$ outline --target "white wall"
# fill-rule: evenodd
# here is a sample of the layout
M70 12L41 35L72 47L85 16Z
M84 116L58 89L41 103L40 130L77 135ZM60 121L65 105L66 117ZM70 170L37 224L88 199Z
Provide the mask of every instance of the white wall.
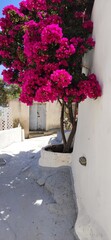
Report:
M25 132L25 137L28 138L29 134L29 106L28 106L25 104L21 102L17 99L13 99L15 100L10 101L10 103L9 103L12 113L13 120L16 121L16 120L20 122L21 125Z
M52 103L50 102L49 101L46 105L46 130L54 129L59 128L60 128L60 120L61 112L61 108L60 104L56 101Z
M8 146L13 143L18 142L20 142L24 140L24 131L20 128L22 127L16 127L18 128L14 128L6 130L0 131L0 149L4 148Z
M92 72L95 72L102 86L103 92L103 96L97 100L87 100L83 103L80 104L79 111L79 118L77 131L76 135L75 144L73 155L73 161L72 168L75 184L75 189L77 198L78 212L78 216L75 229L80 239L81 240L111 240L111 0L95 0L93 12L94 30L94 37L96 41L96 44L93 57L93 63ZM81 156L85 156L87 160L87 166L83 166L79 163L79 159Z
M12 114L13 120L19 120L20 123L25 132L25 137L27 138L29 135L29 113L30 115L29 107L25 104L21 102L17 99L10 101L10 107L12 111ZM46 130L54 129L59 128L60 128L60 119L61 109L60 104L55 101L54 103L48 102L46 104L46 110L45 115L46 113L46 119L39 119L39 123L41 120L41 125L45 125L46 123ZM32 117L37 118L37 113L35 108L35 115ZM45 110L45 107L44 109L45 104L43 104L43 114ZM41 110L41 117L44 117L44 113L43 115ZM39 106L40 108L40 104L36 102L35 103Z

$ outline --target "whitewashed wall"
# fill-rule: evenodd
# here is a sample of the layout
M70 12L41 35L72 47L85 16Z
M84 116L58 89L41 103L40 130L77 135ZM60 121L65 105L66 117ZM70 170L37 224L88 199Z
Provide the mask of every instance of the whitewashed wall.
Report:
M96 101L90 100L86 100L84 103L80 104L79 111L79 118L74 150L73 155L73 161L72 168L75 184L75 189L77 198L78 212L78 216L75 229L78 236L80 240L111 240L111 0L95 0L93 11L94 31L94 37L96 41L96 44L93 57L93 64L92 71L95 72L102 86L103 92L103 96ZM79 163L79 159L81 156L85 156L87 160L87 165L83 166Z
M4 148L8 146L13 143L20 142L24 140L24 131L25 130L21 129L21 127L17 127L17 128L8 129L6 130L0 131L0 149Z
M36 124L39 126L39 124L41 125L42 125L42 124L46 126L45 129L46 130L54 129L59 128L60 128L60 115L61 109L60 104L55 101L54 103L48 102L46 104L46 108L44 108L45 104L43 104L43 115L42 113L41 118L44 117L46 118L44 119L39 119L39 123L38 125L36 122L37 120L37 110L38 110L37 105L33 113L32 118L34 118L35 126L37 128ZM19 121L21 125L25 132L25 137L26 139L29 135L29 126L31 123L33 128L33 121L32 120L29 125L29 123L30 114L29 107L25 104L21 102L17 101L19 100L17 99L10 101L10 107L12 111L12 115L13 119L14 122ZM37 102L33 103L36 104L37 104ZM38 111L41 114L42 112ZM39 102L38 105L39 106L40 106ZM41 122L41 124L40 124L40 120ZM44 113L45 110L45 115Z
M17 124L18 126L18 121L19 121L21 125L25 132L25 137L26 139L29 135L29 107L25 104L19 101L17 100L19 99L15 99L11 101L10 102L9 104L12 111L13 121L16 122L17 120Z

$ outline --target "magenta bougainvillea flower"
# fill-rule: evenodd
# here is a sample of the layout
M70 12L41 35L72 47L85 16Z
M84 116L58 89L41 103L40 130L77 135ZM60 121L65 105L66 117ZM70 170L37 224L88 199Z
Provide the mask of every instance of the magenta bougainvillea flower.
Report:
M71 101L74 102L78 102L82 101L87 97L92 98L96 98L102 94L95 75L95 78L93 79L83 75L81 70L82 68L82 59L85 53L86 53L94 47L95 42L90 35L93 28L93 24L85 10L85 6L81 8L77 5L76 1L65 1L64 3L60 0L52 0L54 1L46 0L25 0L20 3L20 7L18 8L12 5L7 6L3 10L4 17L0 19L1 32L0 37L0 55L1 63L7 68L2 72L4 80L8 83L17 83L22 89L20 100L30 105L35 99L38 101L53 101L62 98L67 103Z
M54 24L49 24L51 25L47 25L43 30L41 34L41 38L42 42L43 43L47 45L49 44L56 43L54 44L60 43L61 40L63 35L62 30L59 26L60 25Z
M91 35L93 30L93 23L90 19L90 15L87 10L87 1L67 0L22 0L20 3L18 8L12 5L7 6L3 10L3 16L0 20L0 63L4 65L6 69L2 72L4 81L10 84L15 83L20 86L21 90L20 100L30 106L35 101L42 102L59 100L67 109L71 109L72 103L79 103L87 98L91 98L95 99L101 96L101 88L94 74L88 75L82 74L82 60L85 54L95 46L95 42Z

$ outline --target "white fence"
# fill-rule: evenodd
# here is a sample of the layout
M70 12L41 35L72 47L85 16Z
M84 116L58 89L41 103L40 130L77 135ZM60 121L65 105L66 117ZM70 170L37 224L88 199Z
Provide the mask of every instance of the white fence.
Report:
M11 111L10 107L0 107L0 130L4 130L8 129L13 128L13 120Z

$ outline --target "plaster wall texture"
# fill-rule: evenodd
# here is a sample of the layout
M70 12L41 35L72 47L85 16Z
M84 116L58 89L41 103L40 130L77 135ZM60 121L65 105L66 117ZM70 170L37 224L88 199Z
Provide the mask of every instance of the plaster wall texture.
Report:
M13 120L19 120L22 127L23 127L25 133L25 137L26 139L29 135L29 107L25 104L18 101L18 99L17 99L10 101L10 108L11 106Z
M10 101L10 106L12 110L12 115L14 120L16 120L18 119L25 132L25 137L26 139L29 135L29 107L25 104L21 102L17 101L19 100L17 99ZM61 109L60 104L55 101L54 103L48 102L46 104L46 130L54 129L59 128L60 128L60 113ZM37 102L36 103L37 105Z
M24 139L23 135L24 133L22 129L20 128L22 127L16 127L18 128L14 128L6 130L0 131L0 149L4 148L10 145L10 144L19 142L23 141L23 137Z
M61 108L60 104L56 101L52 103L50 102L49 101L46 105L46 130L49 130L55 128L60 128L60 120Z
M94 24L94 30L93 34L96 42L95 49L93 53L93 58L92 70L96 75L102 87L102 97L96 100L87 100L79 105L79 118L78 123L73 154L72 169L73 174L74 178L75 188L77 199L78 211L78 215L75 227L76 232L80 240L111 240L111 189L110 185L111 181L111 0L95 0L92 17ZM79 162L79 158L82 156L86 157L87 161L86 167L81 165Z
M63 166L71 166L72 156L70 152L69 154L67 153L68 154L64 153L63 154L56 152L46 151L45 148L42 148L41 151L41 156L39 160L39 165L43 167L54 167L52 168L56 167L55 168Z

